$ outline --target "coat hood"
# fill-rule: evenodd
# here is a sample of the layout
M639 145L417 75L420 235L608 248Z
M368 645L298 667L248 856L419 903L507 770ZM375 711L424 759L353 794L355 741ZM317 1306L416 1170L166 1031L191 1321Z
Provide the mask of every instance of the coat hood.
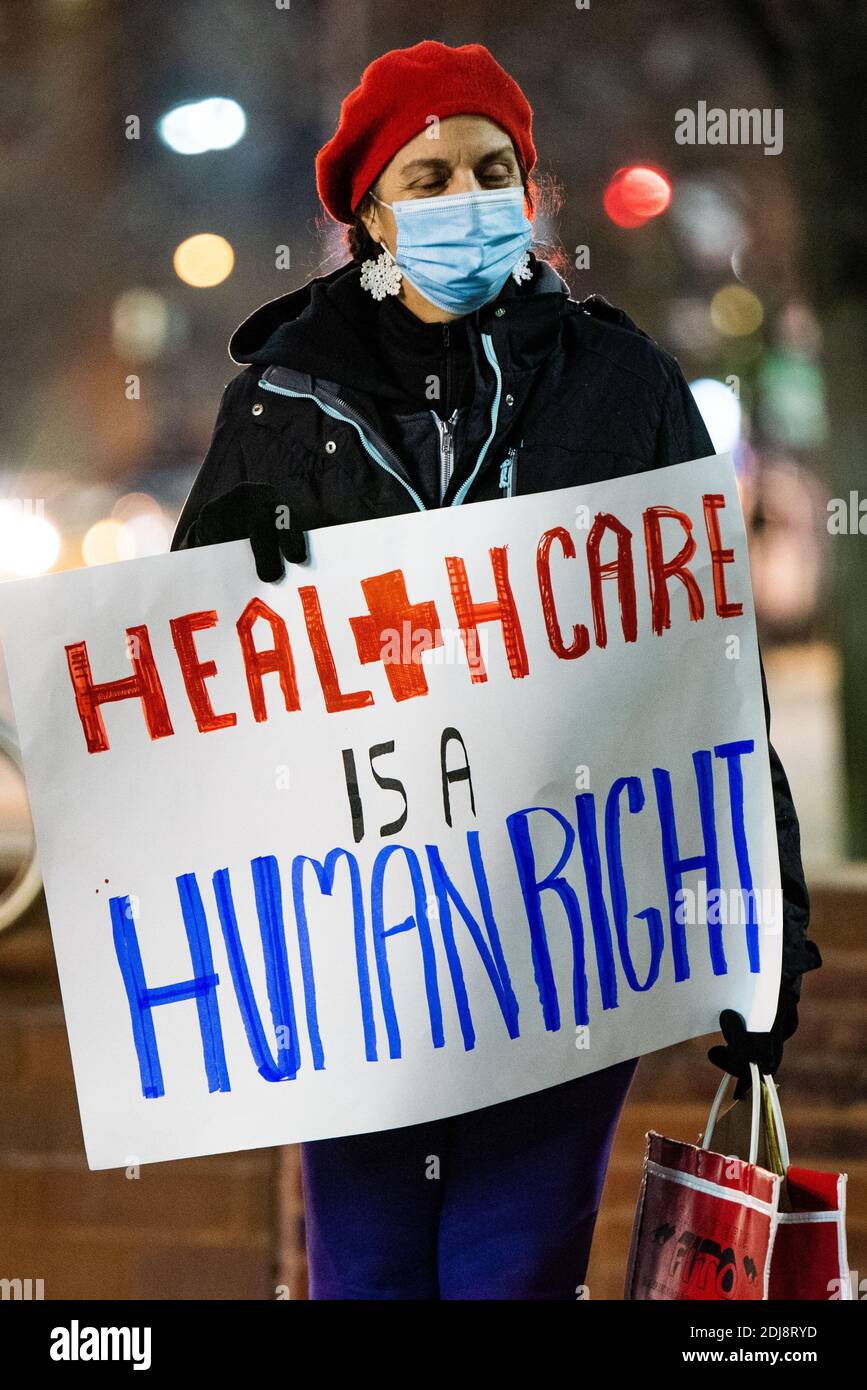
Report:
M400 395L376 355L378 303L360 286L360 265L351 261L326 276L314 278L302 287L263 304L238 325L229 342L229 355L238 366L285 366L380 398ZM510 278L494 302L519 301L526 306L527 328L548 333L553 347L561 312L571 303L567 284L548 263L531 256L533 279L518 285ZM479 315L490 311L491 304L466 317L477 324Z

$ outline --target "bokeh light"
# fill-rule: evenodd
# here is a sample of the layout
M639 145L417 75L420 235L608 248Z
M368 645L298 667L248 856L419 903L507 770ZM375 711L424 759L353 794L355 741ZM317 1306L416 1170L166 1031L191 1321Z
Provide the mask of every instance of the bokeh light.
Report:
M716 452L722 453L734 450L740 437L742 413L738 398L732 389L716 378L700 378L690 383L690 389L704 421Z
M61 543L58 530L45 518L19 502L8 499L0 502L0 570L19 577L35 576L49 571L59 555Z
M672 191L670 182L661 172L648 166L629 166L620 169L614 174L605 191L603 202L606 213L615 224L624 228L635 228L664 212L671 202Z
M164 517L151 513L147 513L132 518L124 524L118 545L120 559L130 559L169 553L172 528Z
M246 132L246 116L241 106L232 99L215 97L182 104L167 112L160 120L157 128L162 141L177 154L190 155L229 148L238 143Z
M760 300L752 291L742 284L730 284L718 290L711 301L710 315L713 325L721 335L732 337L746 336L756 331L762 323L764 316L764 310Z
M189 237L176 248L173 259L174 270L182 281L194 287L212 287L222 282L230 275L234 265L234 252L229 242L217 234L201 233Z
M120 356L131 355L142 360L154 360L163 352L168 342L170 331L170 311L168 303L163 296L152 290L138 288L125 291L114 300L112 307L112 339L114 348Z
M122 530L117 540L118 559L130 559L168 553L173 528L161 505L149 494L142 492L134 492L123 495L112 508L111 518L122 523Z
M143 513L161 511L160 505L152 495L143 491L134 491L122 495L113 505L111 509L111 517L123 521L127 521Z
M92 525L85 534L82 543L82 554L85 564L90 566L114 562L125 557L122 552L127 543L124 538L125 523L113 518L103 518Z
M679 234L692 256L723 273L732 265L732 258L736 249L744 240L745 234L743 218L736 201L735 192L724 181L711 179L681 178L678 182L678 197L672 204L672 220Z

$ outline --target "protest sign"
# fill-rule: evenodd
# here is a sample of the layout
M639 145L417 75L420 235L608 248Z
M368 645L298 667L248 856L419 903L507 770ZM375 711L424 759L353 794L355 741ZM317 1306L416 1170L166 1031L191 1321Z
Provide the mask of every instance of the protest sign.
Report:
M738 1008L750 1029L767 1029L775 1012L782 949L779 867L745 533L731 459L719 457L584 486L312 531L309 560L272 586L258 582L247 541L12 582L0 589L0 622L31 800L89 1163L100 1168L386 1129L490 1106L715 1029L721 1008Z

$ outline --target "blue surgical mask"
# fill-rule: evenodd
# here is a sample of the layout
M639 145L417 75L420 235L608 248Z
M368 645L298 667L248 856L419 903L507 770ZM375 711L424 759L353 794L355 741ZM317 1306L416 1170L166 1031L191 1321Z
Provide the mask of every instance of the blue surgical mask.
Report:
M389 204L376 200L393 211L397 233L395 262L413 286L431 303L457 316L471 313L496 297L530 245L533 227L524 214L524 189L517 187L402 200Z

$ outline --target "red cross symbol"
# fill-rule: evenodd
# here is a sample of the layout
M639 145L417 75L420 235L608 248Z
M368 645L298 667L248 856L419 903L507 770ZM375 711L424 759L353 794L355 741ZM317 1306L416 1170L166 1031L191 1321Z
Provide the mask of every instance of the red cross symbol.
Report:
M349 618L362 664L382 660L394 699L399 701L426 694L428 686L421 660L421 651L444 644L437 611L434 601L410 604L403 573L398 569L360 581L369 610L368 614Z

